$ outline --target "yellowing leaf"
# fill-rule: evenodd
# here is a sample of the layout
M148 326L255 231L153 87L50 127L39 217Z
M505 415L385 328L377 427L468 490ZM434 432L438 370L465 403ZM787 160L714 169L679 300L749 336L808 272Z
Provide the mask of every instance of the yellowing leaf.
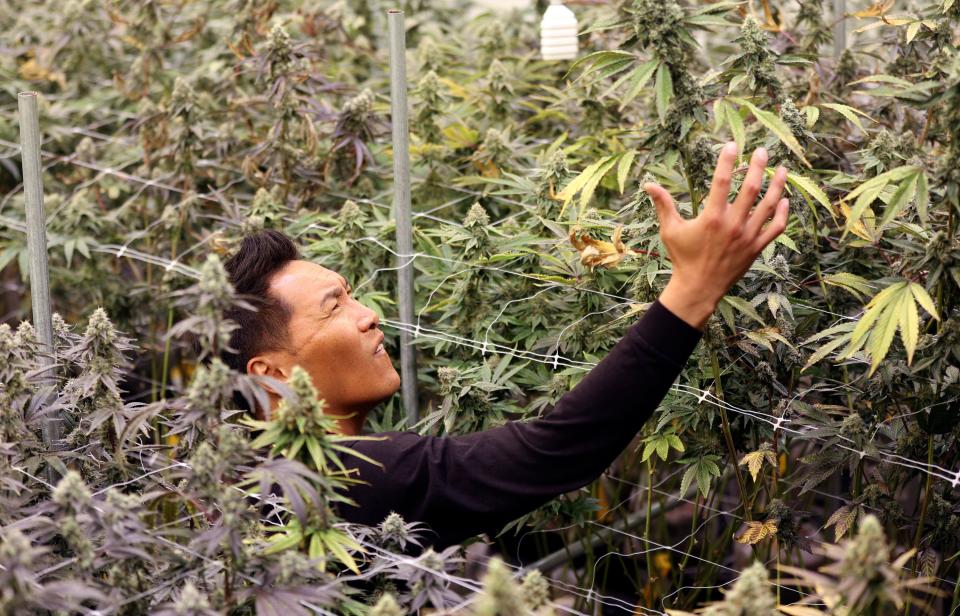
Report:
M824 283L843 288L855 295L857 299L861 299L861 294L870 296L873 292L873 287L865 278L848 272L840 272L833 274L829 274L822 277Z
M895 0L879 0L873 3L870 7L864 10L853 13L853 16L858 18L877 17L884 15L895 3Z
M896 331L900 331L901 338L908 355L908 364L912 363L912 359L919 336L919 316L916 309L915 302L919 304L938 321L939 316L931 299L924 288L916 282L903 281L892 284L881 291L866 305L864 314L859 320L851 335L849 344L840 357L849 357L864 347L871 358L870 376L886 356Z
M777 533L778 527L776 520L767 520L762 522L758 521L750 521L745 523L745 528L741 535L735 539L737 542L743 544L754 545L767 538L774 536Z
M762 468L764 461L772 466L777 467L777 460L770 443L763 443L760 448L756 451L745 454L739 462L740 466L747 466L753 480L756 481Z
M863 126L858 116L859 115L871 120L870 116L863 112L850 106L836 103L822 103L821 106L833 110L842 115L851 122L856 125L859 129L863 130Z
M589 267L612 267L628 256L643 253L627 248L621 239L623 225L619 225L614 231L611 242L594 239L585 234L580 226L575 226L570 230L569 239L574 248L580 253L581 263Z

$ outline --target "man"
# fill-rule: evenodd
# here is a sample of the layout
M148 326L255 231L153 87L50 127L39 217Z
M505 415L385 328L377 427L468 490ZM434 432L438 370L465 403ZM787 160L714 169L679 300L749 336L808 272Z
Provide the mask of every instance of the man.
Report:
M423 521L436 533L425 541L441 548L499 527L563 493L582 487L597 477L626 447L663 398L700 339L705 323L727 291L748 269L762 249L784 230L788 215L787 199L780 199L788 172L778 167L763 198L757 204L768 154L762 148L754 152L741 189L732 204L727 201L737 150L732 142L721 150L709 194L698 217L684 221L667 191L653 182L644 186L655 204L662 238L672 262L673 274L662 294L601 362L544 417L528 422L512 422L483 432L442 438L407 432L386 433L383 440L360 440L346 444L383 465L375 466L356 458L345 459L348 468L357 468L363 483L350 488L349 495L358 507L342 507L340 513L348 521L375 525L393 510L409 521ZM237 352L226 358L236 370L286 380L297 365L308 371L330 414L349 417L339 422L344 434L360 434L368 411L398 391L400 379L383 347L377 314L351 297L349 283L333 271L300 259L292 240L275 231L249 236L226 265L237 293L254 301L258 312L236 309L229 316L239 324L230 344ZM273 407L279 398L271 392Z

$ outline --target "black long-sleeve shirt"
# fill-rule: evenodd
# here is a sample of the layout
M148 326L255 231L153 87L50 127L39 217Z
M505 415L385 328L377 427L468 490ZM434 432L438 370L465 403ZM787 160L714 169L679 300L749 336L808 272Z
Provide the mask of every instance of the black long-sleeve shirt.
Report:
M458 543L479 533L493 531L563 493L580 488L597 478L622 452L662 400L702 336L701 332L676 316L657 300L603 359L543 417L531 421L511 422L486 431L451 437L422 436L413 432L383 432L384 440L347 441L343 443L381 463L382 468L349 456L344 461L347 468L359 468L359 478L367 484L352 485L347 494L358 506L340 506L340 514L348 521L374 526L393 510L409 521L425 522L436 534L425 537L425 542L439 548Z

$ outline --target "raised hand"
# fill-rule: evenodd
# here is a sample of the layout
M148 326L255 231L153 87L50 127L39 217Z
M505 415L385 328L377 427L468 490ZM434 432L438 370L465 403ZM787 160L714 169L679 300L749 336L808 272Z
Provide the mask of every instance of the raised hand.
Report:
M777 169L763 198L756 203L762 187L764 171L768 156L763 147L753 153L746 176L738 194L732 203L727 200L737 153L737 144L730 142L722 149L715 169L709 194L699 215L690 221L681 217L669 192L657 183L648 183L643 186L654 202L660 224L660 235L672 262L673 272L669 283L659 298L661 303L679 317L701 330L721 299L735 282L741 278L765 246L785 229L788 217L788 199L781 199L788 171L782 166Z

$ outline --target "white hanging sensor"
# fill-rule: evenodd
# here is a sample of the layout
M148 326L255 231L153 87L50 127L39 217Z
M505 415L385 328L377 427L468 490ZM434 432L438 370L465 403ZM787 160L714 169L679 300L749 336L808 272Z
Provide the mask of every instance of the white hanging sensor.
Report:
M541 54L543 60L563 60L576 58L578 51L578 24L575 14L559 0L551 0L551 4L544 13L541 22Z

